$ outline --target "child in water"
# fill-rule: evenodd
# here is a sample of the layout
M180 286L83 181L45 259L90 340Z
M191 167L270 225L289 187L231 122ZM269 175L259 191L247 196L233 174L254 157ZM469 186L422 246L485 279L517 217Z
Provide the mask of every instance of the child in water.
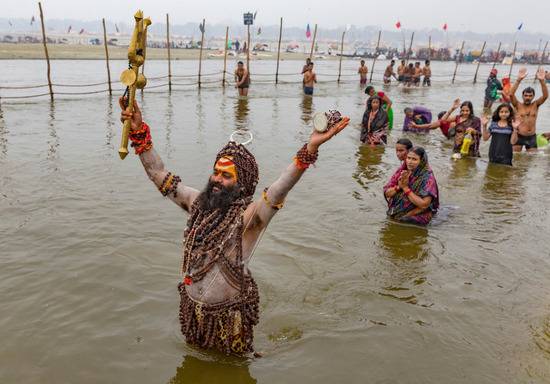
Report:
M482 133L484 142L491 138L489 152L489 162L494 163L512 165L513 153L512 146L517 142L518 134L519 121L514 120L514 113L510 105L504 103L499 105L493 114L489 127L487 128L489 119L485 114L481 119L483 131Z

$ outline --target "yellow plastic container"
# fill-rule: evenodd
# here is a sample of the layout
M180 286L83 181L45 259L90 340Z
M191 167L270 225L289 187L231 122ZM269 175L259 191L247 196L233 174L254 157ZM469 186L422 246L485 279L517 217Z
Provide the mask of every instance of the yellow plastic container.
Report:
M464 138L463 141L460 152L463 155L467 155L469 154L469 150L473 139L472 135L469 133L467 133Z

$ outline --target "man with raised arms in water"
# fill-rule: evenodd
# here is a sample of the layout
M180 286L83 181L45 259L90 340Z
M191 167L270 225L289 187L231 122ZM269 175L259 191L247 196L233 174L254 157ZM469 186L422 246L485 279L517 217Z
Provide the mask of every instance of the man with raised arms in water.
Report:
M149 126L142 119L142 114L136 102L133 113L125 110L125 100L120 98L122 120L131 122L130 140L149 178L163 195L171 200L181 209L189 213L182 255L181 278L178 287L180 298L179 318L182 332L189 344L206 349L214 348L226 354L243 355L253 352L253 329L259 318L259 290L248 268L249 261L262 234L273 217L282 207L286 196L303 175L308 167L316 162L319 147L345 128L350 121L346 116L323 133L314 131L307 142L298 151L292 161L277 180L264 190L260 199L252 201L260 175L255 157L244 145L229 141L216 156L206 185L202 192L184 184L181 178L168 171L153 145ZM136 224L132 233L145 239L147 223ZM197 167L191 160L190 166Z
M527 75L527 68L521 68L518 73L518 77L512 88L510 97L513 106L517 113L520 123L518 130L518 138L517 142L513 147L513 152L521 152L523 145L528 152L537 152L536 122L539 108L548 98L548 89L545 80L545 73L544 68L540 68L537 72L536 77L539 81L542 91L542 96L535 100L535 90L531 87L525 88L522 92L522 96L523 102L519 102L515 94L521 82Z
M358 70L358 74L360 75L360 85L362 86L366 85L367 81L368 68L365 64L365 60L361 60L360 62L360 66Z

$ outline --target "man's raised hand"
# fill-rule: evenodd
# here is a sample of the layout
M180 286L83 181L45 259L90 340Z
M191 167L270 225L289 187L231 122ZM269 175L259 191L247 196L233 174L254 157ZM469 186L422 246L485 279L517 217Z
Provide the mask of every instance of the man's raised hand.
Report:
M349 117L343 117L342 120L325 132L321 133L314 130L311 135L308 145L308 151L311 153L315 152L318 148L321 145L332 138L332 137L340 132L348 125L350 120Z
M542 68L539 68L536 74L536 78L541 81L545 81L545 78L546 74L544 68L540 67Z
M126 105L126 98L121 97L119 100L119 104L122 110L121 115L121 120L123 123L127 120L131 120L131 130L137 130L141 129L142 125L142 116L141 111L136 100L133 104L134 109L133 113L127 110Z

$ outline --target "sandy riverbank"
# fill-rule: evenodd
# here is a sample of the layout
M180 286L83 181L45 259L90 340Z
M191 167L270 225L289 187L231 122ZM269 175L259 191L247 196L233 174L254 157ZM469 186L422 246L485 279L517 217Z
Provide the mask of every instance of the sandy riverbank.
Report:
M103 60L105 56L104 46L78 45L67 45L53 44L48 46L50 59L57 60L71 59L90 60ZM45 59L43 44L14 44L0 43L0 59ZM199 49L171 49L171 56L173 60L195 60L199 58ZM127 47L109 46L109 53L110 59L127 59ZM167 58L167 50L160 48L149 48L147 51L148 59L157 60ZM257 55L251 54L251 60L273 60L277 58L277 52L259 52ZM308 56L303 53L293 53L281 52L281 60L304 60ZM203 50L203 59L223 59L223 52L212 50ZM325 59L335 59L336 57L328 56L324 56ZM245 59L246 55L241 54L240 57Z

